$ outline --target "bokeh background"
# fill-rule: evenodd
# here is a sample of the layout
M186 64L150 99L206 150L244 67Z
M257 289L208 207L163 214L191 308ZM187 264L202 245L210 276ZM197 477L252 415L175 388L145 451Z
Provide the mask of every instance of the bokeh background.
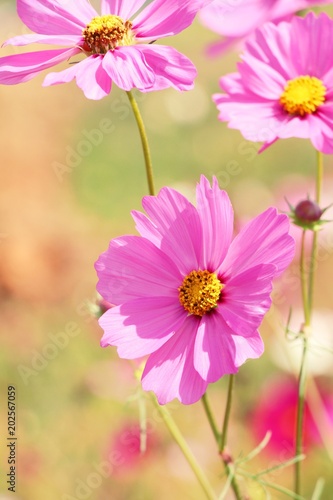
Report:
M43 89L43 75L19 86L0 86L1 139L0 156L0 271L1 329L0 370L0 499L31 500L166 500L170 498L196 500L204 497L184 459L135 379L132 365L117 357L115 348L102 349L98 344L102 333L92 312L96 303L94 262L112 237L135 232L129 211L141 208L141 199L147 192L139 136L125 94L114 87L110 96L97 102L87 100L75 83ZM194 199L195 184L201 174L218 176L220 186L228 191L234 205L237 227L272 204L287 212L286 196L292 204L314 192L315 153L307 141L287 140L276 143L263 154L257 155L258 145L250 143L218 121L211 95L219 91L218 80L221 75L235 70L238 57L235 51L215 60L207 57L204 47L217 38L197 21L188 30L166 42L189 56L199 69L194 91L182 94L171 89L158 93L136 94L149 134L157 189L168 184ZM246 363L238 372L229 441L234 457L245 457L264 437L269 428L274 433L270 443L260 455L248 464L248 470L254 474L291 457L295 406L295 370L298 366L299 345L284 333L290 306L292 306L291 330L297 332L302 322L297 255L294 264L275 285L274 303L260 330L267 348L261 359ZM315 344L311 348L309 368L311 375L306 432L307 461L303 464L305 497L309 499L319 476L327 480L323 500L332 496L333 410L332 366L332 332L333 228L328 225L321 233L316 285ZM222 491L225 480L216 447L200 403L186 407L174 402L169 408L217 492ZM8 384L17 390L18 466L16 493L7 492L6 475L8 471L6 443L7 429L6 404ZM0 41L28 32L18 18L14 1L0 2ZM226 379L209 387L209 393L217 418L221 423L226 397ZM325 156L324 206L333 202L333 158ZM139 416L145 405L148 419L148 451L142 456L139 451ZM292 468L273 472L266 479L292 489ZM264 491L252 480L243 481L252 499L266 498ZM8 47L1 49L1 57L31 49ZM273 499L288 498L280 492L270 490ZM294 228L295 238L299 241L300 229ZM325 8L333 16L333 7Z

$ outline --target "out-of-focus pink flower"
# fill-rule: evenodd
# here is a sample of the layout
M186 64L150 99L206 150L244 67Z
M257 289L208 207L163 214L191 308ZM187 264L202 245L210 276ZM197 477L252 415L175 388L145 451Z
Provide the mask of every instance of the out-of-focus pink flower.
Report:
M184 404L194 403L205 393L208 384L219 380L223 375L237 372L239 367L249 358L257 358L263 353L263 343L257 330L271 302L272 279L283 272L294 256L294 241L288 234L290 225L287 216L278 214L274 208L270 208L248 223L233 240L233 211L227 193L219 189L216 178L211 186L203 175L197 187L197 209L179 192L164 187L157 196L148 196L143 199L143 206L149 217L139 212L132 213L140 236L124 236L112 240L107 251L101 255L95 265L99 279L97 289L104 299L116 305L98 320L105 333L100 344L104 347L110 345L117 346L119 357L130 359L149 356L142 377L143 389L154 391L160 403L164 404L177 397Z
M246 39L252 35L255 29L260 27L266 22L270 21L277 23L283 20L289 20L297 11L319 5L329 4L332 0L231 0L212 0L214 1L201 10L199 16L202 22L205 26L223 37L222 40L214 43L210 46L208 52L212 55L217 55L222 53L230 47L239 42Z
M256 440L261 441L269 430L272 434L270 440L265 449L268 453L273 454L276 458L280 457L282 461L291 457L295 452L295 435L297 408L298 390L297 384L294 378L279 377L271 380L265 385L260 393L260 397L256 404L255 409L251 417L251 424ZM321 444L321 439L317 424L309 408L308 403L305 404L304 425L304 446L305 450L311 446ZM333 423L333 393L329 394L320 388L320 394L324 408L327 414L325 421L330 427L329 432L332 433Z
M139 423L133 422L126 422L112 437L106 453L106 458L112 466L112 474L115 475L128 474L128 472L144 464L152 456L158 445L158 438L155 431L153 434L149 428L148 428L143 435Z
M61 72L48 74L44 81L44 86L70 82L74 79L87 98L98 100L109 94L113 82L119 87L127 91L136 88L143 92L173 87L179 90L190 90L197 72L189 59L171 47L150 44L155 40L181 32L191 24L198 10L208 4L210 0L171 0L167 2L163 0L154 0L133 18L144 4L146 0L101 0L101 16L87 0L78 0L67 2L59 0L18 0L17 7L19 16L29 29L38 33L18 36L10 39L5 43L19 46L36 43L65 46L70 48L43 51L6 56L0 59L0 83L9 85L26 82L42 71L80 54L88 56L81 60L74 60L68 68Z
M244 137L250 141L264 142L261 152L277 140L292 137L310 139L315 148L324 153L333 153L333 86L332 82L333 66L330 49L333 42L333 21L323 12L318 18L311 12L304 18L294 17L291 23L282 22L278 25L266 23L247 44L238 67L239 72L222 77L219 84L226 94L215 94L213 98L218 108L220 120L229 122L229 127L240 130Z

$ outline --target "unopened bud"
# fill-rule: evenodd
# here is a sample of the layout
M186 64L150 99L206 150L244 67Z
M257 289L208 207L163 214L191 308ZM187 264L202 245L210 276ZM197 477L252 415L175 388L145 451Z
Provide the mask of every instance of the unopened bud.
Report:
M314 222L318 221L321 217L323 212L316 202L307 199L300 202L296 205L294 212L295 216L299 222L304 222L305 224Z

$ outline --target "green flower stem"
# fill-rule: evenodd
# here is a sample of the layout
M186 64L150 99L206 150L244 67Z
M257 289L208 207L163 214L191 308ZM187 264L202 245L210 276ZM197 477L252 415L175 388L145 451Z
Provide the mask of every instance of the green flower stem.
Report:
M231 410L232 398L234 382L234 377L233 373L229 377L228 393L227 397L227 401L224 419L223 423L222 432L219 445L219 453L222 453L226 445L227 438L227 434Z
M202 401L206 415L213 433L217 444L221 443L220 442L221 437L216 424L213 414L208 401L206 393L202 396L201 402Z
M154 395L152 395L152 400L162 419L176 443L177 443L187 461L199 482L208 500L216 500L216 496L207 478L197 462L192 452L188 446L183 436L166 408L159 405Z
M143 151L145 162L146 174L148 185L149 195L155 195L155 189L154 184L152 163L149 145L145 128L141 114L139 108L135 99L131 91L126 91L127 95L133 111L138 127L140 135Z
M309 275L308 296L309 297L308 302L311 316L313 308L313 302L314 280L315 270L317 257L318 239L318 233L316 230L313 234L313 239L311 256L310 265ZM320 206L321 199L321 195L323 180L323 154L317 150L317 158L316 181L316 203Z
M226 443L228 426L232 400L232 393L234 382L234 375L230 375L226 408L223 426L222 434L219 433L212 411L209 404L208 399L206 394L201 398L207 418L217 443L219 452L224 464L228 477L231 478L230 483L236 499L239 500L243 500L242 499L237 480L235 476L235 472L231 455L226 450Z
M313 236L308 283L305 268L305 231L303 231L301 249L300 268L302 295L304 314L304 326L301 331L303 343L303 347L300 371L298 381L298 399L296 429L296 438L295 455L296 457L302 454L303 444L303 427L304 413L305 397L307 377L306 372L306 366L308 347L308 337L311 330L311 320L313 309L313 302L314 280L315 272L317 261L317 254L318 244L316 231L313 232ZM320 204L323 179L323 157L321 152L317 152L316 187L316 202ZM301 488L301 464L299 460L295 465L295 493L300 496Z
M309 328L311 323L311 317L309 305L309 297L308 292L306 272L305 265L305 248L306 230L303 230L302 235L301 244L300 267L301 285L302 297L304 317L304 324L305 328Z
M306 376L306 363L308 343L307 338L304 334L303 341L303 349L302 354L301 365L298 382L298 401L297 412L296 433L296 437L295 458L302 454L303 448L303 424L305 396ZM301 462L299 461L295 463L295 493L300 496L301 488Z

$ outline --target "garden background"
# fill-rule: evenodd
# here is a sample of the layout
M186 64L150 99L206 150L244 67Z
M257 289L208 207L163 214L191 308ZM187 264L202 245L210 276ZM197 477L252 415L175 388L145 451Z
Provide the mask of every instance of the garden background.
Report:
M148 431L148 452L140 457L137 425L142 402L131 364L117 358L116 349L99 347L102 331L90 311L96 300L94 263L112 237L135 232L129 210L141 209L141 199L147 192L139 135L125 93L115 87L107 98L97 102L87 100L75 84L42 88L43 74L22 86L0 86L1 145L0 150L0 294L1 305L0 342L0 499L21 500L87 498L94 500L165 500L171 498L202 499L202 493L180 452L147 399ZM192 27L166 42L188 56L198 68L195 90L183 94L171 89L156 93L136 94L146 125L151 147L157 189L167 185L179 190L194 200L195 184L203 172L209 179L214 174L232 199L238 226L272 205L287 212L286 196L292 204L312 193L316 153L308 140L280 140L261 155L256 154L259 147L218 121L211 95L219 90L218 77L235 70L237 51L215 59L208 58L204 48L217 37L196 20ZM290 386L295 378L292 366L297 367L297 347L286 340L284 329L291 303L294 307L290 328L298 331L301 319L297 259L275 285L274 302L260 329L267 349L262 357L241 367L238 377L229 440L235 456L246 455L265 435L258 411L262 397L274 407L277 396L270 384L277 380ZM189 407L173 402L170 410L216 489L221 491L224 479L214 440L199 402ZM321 235L315 302L315 326L321 342L332 346L333 302L333 226L327 225ZM18 458L17 493L8 492L5 477L7 470L6 440L7 418L5 406L8 385L15 385L17 394ZM332 490L332 426L326 437L326 447L319 443L308 448L311 458L303 464L305 487L312 488L319 475L327 480L326 493ZM332 379L332 355L319 350L311 352L311 366L323 391L333 400ZM0 41L28 32L18 18L14 0L0 3ZM249 466L256 472L291 456L287 442L280 449L262 452ZM222 414L226 396L226 383L224 379L208 387L217 416ZM325 156L324 206L333 202L333 159ZM292 487L292 469L274 473L270 480ZM265 497L255 483L249 483L249 495L257 500ZM5 47L1 52L2 56L40 48ZM293 412L292 405L278 425L288 427ZM285 498L282 494L272 492L272 499ZM110 462L112 470L106 473L105 462ZM302 229L294 228L294 236L299 237ZM324 9L333 16L333 6ZM280 409L273 410L278 421ZM326 218L332 218L333 210L329 210Z

